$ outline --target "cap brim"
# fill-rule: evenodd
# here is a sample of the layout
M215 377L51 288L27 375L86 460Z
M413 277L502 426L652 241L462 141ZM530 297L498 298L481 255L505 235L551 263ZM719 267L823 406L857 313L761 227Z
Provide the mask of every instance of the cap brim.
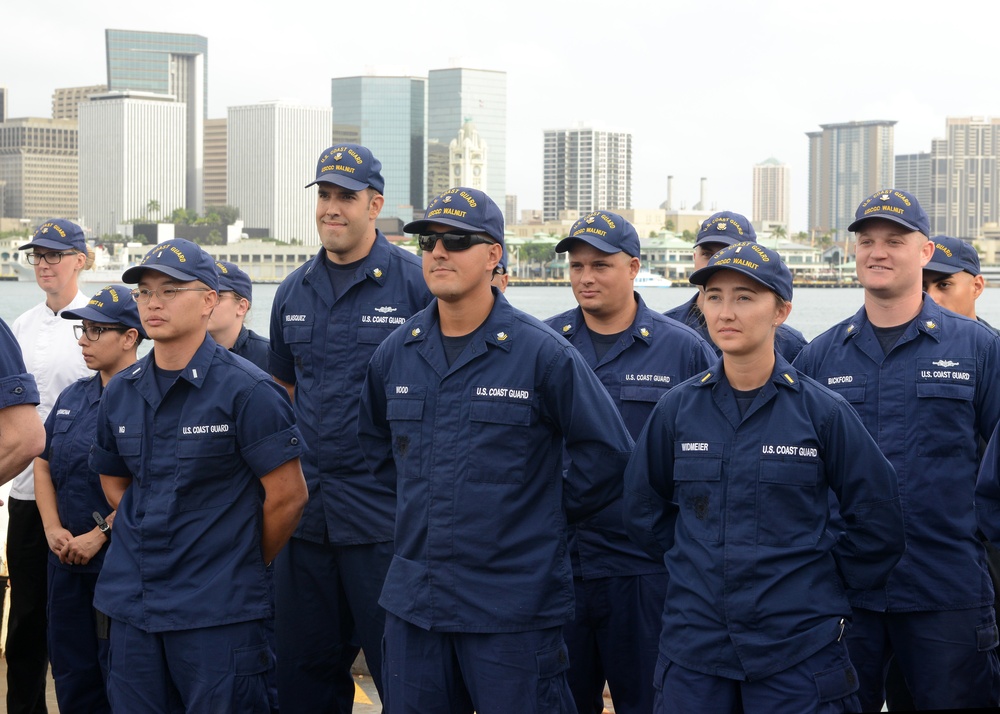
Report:
M692 273L689 277L689 283L699 286L705 286L709 280L715 273L726 270L737 272L750 278L785 300L791 300L791 293L787 296L782 295L776 287L761 280L757 274L737 264L707 266Z
M200 279L169 266L165 266L151 265L150 264L129 267L122 275L122 282L128 284L134 284L138 283L143 272L149 270L159 272L173 278L186 282L196 281Z
M566 252L571 249L574 242L580 241L590 245L600 251L607 254L613 254L625 251L620 248L616 247L604 241L597 237L587 234L580 234L582 235L568 237L563 239L555 246L554 251L558 253Z
M728 246L734 245L740 242L752 241L748 238L740 239L735 239L727 235L713 235L709 233L702 237L697 239L693 245L697 246L708 243L718 244Z
M415 235L421 233L431 226L436 225L441 225L475 233L479 233L487 235L498 243L503 245L503 239L488 233L484 228L446 217L436 218L431 219L422 219L411 222L403 226L404 233Z
M957 267L953 265L931 261L923 267L923 270L928 271L951 275L966 270L962 267Z
M68 243L44 238L38 238L33 241L19 247L18 250L26 250L31 248L40 247L61 250L80 250L79 248Z
M360 191L369 188L369 184L352 179L346 176L341 176L332 174L315 180L304 187L306 188L321 183L329 183L353 191Z
M906 227L912 231L921 233L925 235L921 229L915 225L896 216L888 213L877 213L854 221L847 228L848 232L857 232L861 225L867 221L875 219L881 219L890 221Z

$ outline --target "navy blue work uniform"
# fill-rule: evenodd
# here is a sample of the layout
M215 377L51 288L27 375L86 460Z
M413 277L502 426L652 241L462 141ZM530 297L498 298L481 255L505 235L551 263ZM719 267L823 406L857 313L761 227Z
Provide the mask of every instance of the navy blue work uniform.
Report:
M652 685L666 585L666 572L661 558L652 558L628 539L623 524L621 499L570 528L570 547L576 598L575 618L562 629L570 654L569 681L579 712L599 714L604 710L603 690L607 680L617 714L646 713L652 711L653 691ZM599 360L580 307L550 318L545 322L574 345L608 390L633 438L638 436L655 404L668 390L716 362L711 346L692 330L649 309L636 292L637 311L633 324Z
M233 346L230 351L248 360L264 371L269 371L269 363L270 343L268 339L251 331L244 324Z
M377 686L381 692L381 645L385 614L377 602L392 553L395 501L392 489L371 477L356 442L359 397L367 365L375 349L392 331L431 301L418 257L390 243L379 231L367 257L358 265L351 287L338 296L330 280L325 251L321 249L311 261L294 272L279 286L272 306L270 372L295 387L294 408L309 447L301 460L310 498L296 532L275 562L279 697L285 712L312 712L340 701L342 711L351 711L355 685L349 673L360 643Z
M712 341L703 315L697 305L698 292L691 299L663 313L668 317L687 325L699 333L709 344L713 349L717 356L721 356L721 351ZM776 351L784 357L788 362L792 362L807 342L802 333L784 323L777 327L774 342Z
M394 713L447 711L510 712L576 712L565 678L569 663L560 628L573 617L574 595L566 526L607 506L621 495L621 474L633 443L609 395L576 349L538 320L512 307L494 286L492 311L453 363L446 361L435 301L388 338L372 357L362 394L358 436L366 459L376 478L397 494L395 550L380 601L388 612L385 641L385 706ZM563 447L569 454L564 472Z
M816 338L799 355L795 366L848 399L895 469L905 521L907 550L884 587L857 589L849 593L856 623L847 642L861 681L860 698L865 710L881 710L886 663L894 653L919 709L996 706L999 696L996 663L997 632L993 608L994 595L973 507L981 439L989 438L1000 419L1000 340L995 333L975 321L940 308L930 297L924 294L921 311L886 355L863 309Z
M27 372L19 345L6 323L0 318L0 409L25 404L38 404L40 398L34 376Z
M204 342L165 393L161 393L151 353L110 380L100 403L91 467L101 474L132 479L119 504L112 539L97 586L94 606L112 618L108 694L115 711L267 711L266 675L270 665L263 623L273 612L261 549L263 488L258 479L300 455L304 447L286 392L262 371L224 349L206 334Z
M904 549L902 515L892 469L846 401L797 372L778 354L772 373L743 416L720 360L712 369L669 391L654 409L639 439L625 474L625 525L630 537L652 555L663 555L669 577L654 685L658 688L656 712L730 712L741 695L746 712L851 711L858 682L841 640L851 610L843 587L865 589L881 586ZM831 532L828 499L832 491L850 525L839 539ZM698 701L708 682L713 682L717 696ZM718 678L733 682L726 688Z
M84 566L61 563L58 556L50 550L48 557L48 649L60 712L111 712L106 693L108 642L106 635L98 638L98 625L93 605L95 588L107 549L107 542ZM91 531L95 528L94 511L106 517L110 511L98 474L89 467L88 460L96 429L98 410L102 389L100 373L70 385L57 399L45 423L46 445L41 457L48 461L60 522L74 537Z

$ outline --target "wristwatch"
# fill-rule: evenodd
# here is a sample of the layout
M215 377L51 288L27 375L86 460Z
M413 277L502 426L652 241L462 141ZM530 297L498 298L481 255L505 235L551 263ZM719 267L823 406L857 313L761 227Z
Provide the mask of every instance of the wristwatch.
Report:
M111 527L99 512L95 511L92 515L100 531L110 540L111 536Z

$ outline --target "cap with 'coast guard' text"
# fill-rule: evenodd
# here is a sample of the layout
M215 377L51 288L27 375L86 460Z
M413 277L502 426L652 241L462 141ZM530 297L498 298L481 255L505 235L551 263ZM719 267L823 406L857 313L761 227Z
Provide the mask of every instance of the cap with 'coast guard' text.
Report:
M139 315L137 303L132 299L130 288L120 284L112 284L102 288L90 298L86 306L70 310L63 311L60 315L63 319L74 320L88 320L99 323L114 324L120 324L126 327L136 329L142 337L146 337Z
M220 292L230 291L252 302L252 283L247 273L231 262L221 261L216 261L216 266L218 271L219 289Z
M935 250L930 262L924 266L923 270L930 271L951 275L963 271L975 276L981 275L981 268L978 254L974 246L962 239L942 235L932 238Z
M930 231L930 225L928 216L915 197L907 192L895 189L886 189L874 193L862 202L856 210L855 221L848 226L847 230L851 232L858 232L864 221L873 218L880 218L894 222L914 231L922 233L925 237L929 237Z
M692 284L705 286L712 275L721 270L732 270L742 273L768 288L787 301L792 300L792 274L777 252L753 242L736 243L716 253L709 261L706 267L697 270L689 276L689 280Z
M555 251L560 253L570 250L575 242L582 241L605 253L611 254L622 252L637 259L640 255L640 241L636 230L633 225L619 215L608 211L595 211L577 220L571 228L568 236L560 241L555 247Z
M385 182L381 172L382 164L366 147L355 144L341 144L330 147L322 154L317 163L316 178L305 187L320 183L330 183L352 191L360 191L369 187L381 194L384 194Z
M56 218L45 221L36 229L30 242L19 247L18 250L24 250L39 247L61 250L72 249L84 254L88 253L84 233L80 226L68 220Z
M708 243L731 245L746 241L756 241L756 233L750 221L743 214L727 211L722 211L714 214L703 222L699 231L694 246Z
M200 281L213 290L219 291L218 271L214 259L198 245L185 239L177 238L156 245L145 255L141 263L128 269L123 273L122 282L129 284L138 283L144 271L151 270L159 272L183 282Z
M457 229L471 233L483 233L504 247L504 227L503 214L495 202L481 190L465 187L455 187L444 192L433 199L428 206L422 219L410 222L403 227L404 232L412 235L424 232L431 225L440 225Z

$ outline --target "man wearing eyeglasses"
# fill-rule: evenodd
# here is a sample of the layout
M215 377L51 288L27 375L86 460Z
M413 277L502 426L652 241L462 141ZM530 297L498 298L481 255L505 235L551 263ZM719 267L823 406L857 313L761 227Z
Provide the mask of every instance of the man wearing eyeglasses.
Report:
M316 225L322 247L311 261L290 274L277 290L272 306L270 372L289 391L308 446L302 462L311 497L296 533L275 564L278 695L282 713L351 712L355 688L351 667L361 645L377 690L382 694L381 648L385 614L377 602L392 553L395 499L391 489L377 482L366 469L356 440L360 387L372 352L391 332L431 300L416 256L390 243L375 224L384 203L382 165L367 148L352 143L330 146L318 159L313 185L317 193Z
M268 711L266 678L272 667L264 625L273 608L264 570L294 531L308 495L298 459L304 445L286 393L266 373L217 344L207 332L209 318L219 298L215 261L197 245L179 238L154 246L140 264L125 271L122 282L138 284L132 292L143 327L155 344L148 355L110 380L101 399L90 466L99 473L108 503L117 510L114 533L96 589L94 607L111 617L108 695L113 711Z
M608 393L577 351L542 322L512 307L490 281L504 249L503 217L497 205L481 191L458 186L433 199L422 218L403 229L419 235L424 277L436 299L381 343L370 362L362 393L358 436L369 467L381 483L397 493L395 552L379 602L386 608L384 700L392 714L439 712L576 712L565 674L570 663L560 627L573 617L574 597L565 526L602 508L618 496L632 440Z

